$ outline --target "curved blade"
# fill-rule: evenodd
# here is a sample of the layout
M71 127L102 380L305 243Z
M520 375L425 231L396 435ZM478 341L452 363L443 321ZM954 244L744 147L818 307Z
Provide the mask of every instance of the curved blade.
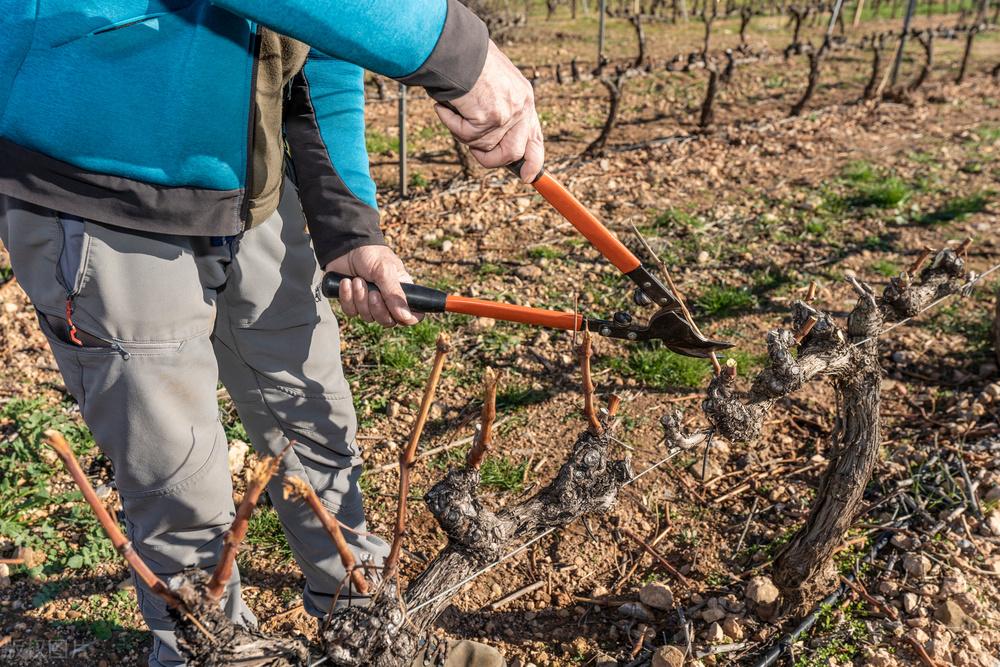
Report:
M733 347L732 343L708 339L692 328L682 315L675 311L669 310L661 310L652 316L644 330L640 334L639 339L655 339L662 340L664 345L669 349L681 355L703 358L708 357L712 353Z

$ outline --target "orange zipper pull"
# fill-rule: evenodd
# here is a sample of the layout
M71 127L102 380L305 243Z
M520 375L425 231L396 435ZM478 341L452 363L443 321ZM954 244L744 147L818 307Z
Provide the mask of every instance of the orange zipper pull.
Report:
M73 306L73 302L72 297L68 297L66 301L66 319L69 331L70 340L75 344L81 347L84 346L83 342L78 338L76 327L72 320Z

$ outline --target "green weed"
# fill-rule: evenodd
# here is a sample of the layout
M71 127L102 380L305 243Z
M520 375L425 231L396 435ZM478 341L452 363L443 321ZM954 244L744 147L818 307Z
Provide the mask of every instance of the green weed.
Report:
M478 275L482 276L499 275L506 273L506 269L502 265L489 262L483 262L477 266L476 270Z
M498 322L495 326L482 334L483 338L483 351L493 355L500 355L509 353L519 346L522 342L524 337L525 331L524 327L512 324Z
M992 125L983 125L975 130L975 133L979 141L989 143L1000 141L1000 126Z
M847 165L841 173L841 180L849 187L846 195L828 193L824 200L825 207L832 212L841 212L846 208L878 208L887 209L899 206L912 196L913 188L900 178L867 162L857 161Z
M397 137L392 137L377 130L370 129L366 131L365 141L368 154L382 154L397 153L399 149L399 142Z
M750 291L742 287L734 287L722 285L717 285L708 288L695 299L694 303L703 314L708 317L723 317L748 311L756 305L756 299Z
M871 269L880 275L887 277L894 277L900 273L900 268L894 263L888 260L881 259L875 262L871 265Z
M483 461L480 471L481 483L486 486L510 492L519 492L523 487L525 472L527 468L528 462L515 463L505 457L488 457Z
M848 164L844 169L842 173L842 177L850 181L857 183L865 183L877 180L879 175L875 167L869 163L864 161L855 161Z
M246 542L259 549L266 549L275 553L280 560L287 561L293 557L276 511L271 507L259 507L251 517L248 523Z
M50 451L41 441L43 430L54 428L62 432L79 458L94 452L94 444L89 432L75 416L71 416L69 404L53 405L42 399L14 399L0 408L1 437L5 440L4 456L0 458L0 534L17 546L27 546L45 553L46 561L32 570L32 574L55 573L67 569L88 569L115 558L115 551L76 486L59 493L53 491L52 475L62 470L61 463L52 464L42 456Z
M701 229L704 225L704 221L699 216L685 211L679 208L673 207L665 210L658 214L653 221L653 225L658 228L663 228L693 230Z
M892 176L876 182L867 183L857 188L853 194L847 198L847 202L852 206L859 208L873 207L878 208L893 208L903 203L913 194L909 185L897 177Z
M615 357L610 360L610 365L616 373L633 378L648 387L656 389L667 389L681 387L695 388L702 386L711 374L711 366L708 361L678 355L656 344L652 347L634 348L624 357Z
M548 259L559 259L565 256L565 253L557 249L547 246L535 246L530 248L526 252L527 256L537 259L543 258Z
M424 188L428 186L429 182L428 178L418 171L414 171L410 176L409 183L411 187L418 188Z
M811 650L798 658L794 663L795 667L825 667L833 662L850 664L858 652L858 647L863 644L870 634L863 620L864 608L862 602L854 602L846 605L841 609L828 604L822 606L810 643Z
M829 224L824 220L815 218L806 221L803 226L804 232L809 235L821 238L826 236L829 231Z
M497 409L502 411L515 410L534 404L542 402L549 397L549 393L543 389L535 389L527 385L513 385L499 388L497 394Z
M923 215L917 219L918 223L924 225L938 225L962 220L972 214L985 211L993 196L993 191L984 191L966 196L949 199L935 210Z

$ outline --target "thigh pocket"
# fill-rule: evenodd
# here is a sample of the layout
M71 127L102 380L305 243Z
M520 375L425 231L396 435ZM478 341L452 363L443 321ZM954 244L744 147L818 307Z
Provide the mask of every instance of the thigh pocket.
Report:
M260 391L267 408L288 435L304 445L305 449L296 449L300 458L304 456L317 463L336 468L352 467L360 453L355 442L357 427L356 415L350 395L320 397L306 396L292 388L276 386L261 382Z
M74 300L76 325L102 338L118 341L127 349L179 345L188 340L211 333L215 317L215 293L203 286L196 259L187 237L136 232L87 222L84 230L83 259L77 267Z
M11 265L20 285L36 308L58 311L64 307L67 292L61 281L59 261L63 248L63 237L56 214L39 208L18 207L7 209L1 222L5 228L4 241L9 254Z

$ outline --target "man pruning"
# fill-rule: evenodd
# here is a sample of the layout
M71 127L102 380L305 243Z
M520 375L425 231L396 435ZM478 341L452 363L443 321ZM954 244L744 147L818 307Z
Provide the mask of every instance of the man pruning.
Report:
M525 157L522 178L528 180L542 168L543 145L530 84L489 39L484 24L457 0L124 0L104 2L5 0L0 17L0 233L16 275L35 307L60 369L101 449L112 462L129 535L143 559L163 579L190 566L214 568L224 531L234 514L225 435L218 417L216 383L224 383L259 454L276 454L287 438L297 442L284 460L285 472L305 478L344 525L357 558L377 563L388 551L383 541L367 535L358 481L361 470L353 405L339 357L338 326L328 303L317 295L321 268L357 277L339 287L344 312L387 326L415 324L399 283L410 279L400 259L384 244L364 145L363 68L428 90L444 123L485 166L497 167ZM307 507L283 499L278 475L269 493L305 579L304 606L315 617L325 614L345 573L321 526ZM149 665L183 665L163 603L138 586L140 609L155 638ZM254 624L235 573L225 598L225 611L235 622ZM366 290L365 279L378 285L382 294Z

